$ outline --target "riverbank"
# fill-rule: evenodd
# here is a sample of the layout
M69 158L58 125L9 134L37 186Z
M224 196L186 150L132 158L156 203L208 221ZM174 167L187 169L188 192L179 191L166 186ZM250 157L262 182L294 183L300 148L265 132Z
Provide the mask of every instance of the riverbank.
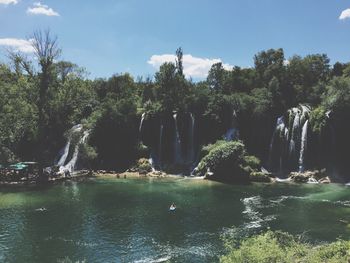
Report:
M47 180L38 180L38 177L20 178L20 180L14 181L0 181L0 187L13 187L24 186L47 185L55 184L67 181L81 182L96 178L106 178L129 179L152 178L167 178L180 179L184 178L201 179L205 181L216 181L205 176L199 177L170 174L160 171L154 171L146 173L135 171L129 171L121 172L101 170L94 171L86 170L80 170L68 176L63 175L49 176ZM322 184L337 183L331 181L328 176L318 171L306 171L303 173L292 172L286 179L281 179L271 174L261 172L256 175L251 175L248 183L257 183L272 184L279 183L302 184ZM223 183L232 184L224 181L217 181Z
M12 187L25 186L46 185L50 185L60 183L66 181L82 182L88 180L96 178L116 178L125 179L148 178L182 178L182 176L169 174L162 172L158 171L154 171L146 174L137 172L130 172L128 171L119 173L114 171L110 171L100 170L96 171L82 170L74 173L68 176L63 175L51 176L48 177L47 180L38 180L38 177L29 177L28 180L25 176L19 180L13 181L8 181L4 180L0 181L0 187Z

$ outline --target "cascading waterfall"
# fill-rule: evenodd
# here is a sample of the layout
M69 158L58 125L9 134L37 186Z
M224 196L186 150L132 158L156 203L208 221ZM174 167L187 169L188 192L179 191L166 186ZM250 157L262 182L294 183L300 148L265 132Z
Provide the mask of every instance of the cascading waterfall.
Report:
M191 123L189 131L189 143L188 148L189 146L188 153L188 159L187 161L190 165L191 164L194 162L194 132L195 118L191 112L190 117L190 119Z
M230 127L226 132L224 136L224 138L226 141L230 141L238 139L238 136L239 132L237 127L237 123L236 122L237 116L235 111L233 111L231 123Z
M269 160L269 166L273 169L278 167L280 172L283 172L284 168L288 170L293 170L304 171L305 167L305 156L307 148L308 128L309 121L308 120L310 109L307 105L300 105L287 111L287 123L284 116L282 116L277 119L275 131L273 133L270 145Z
M275 144L276 137L279 138L285 138L288 140L289 133L288 129L285 124L283 115L282 117L278 117L276 122L276 126L271 139L269 150L269 159L268 163L271 167L272 161L273 163L273 158L272 153L273 155L273 148ZM282 156L279 156L279 168L281 172L282 170L282 164L283 166L282 160Z
M142 130L144 119L145 121L145 113L143 113L141 119L139 127L139 133L140 135Z
M299 161L299 171L302 172L304 171L304 157L307 145L307 138L308 124L308 120L306 120L305 124L303 126L302 130L301 145Z
M55 162L55 165L59 166L59 167L64 165L68 156L71 142L69 138L65 146L62 151L62 155L61 156L57 162Z
M291 133L291 139L289 145L289 154L291 155L295 152L296 142L297 138L298 140L298 134L300 123L300 112L298 108L293 108L292 111L293 114L295 114L293 123Z
M183 162L182 158L181 149L181 141L178 129L177 120L177 116L176 112L173 116L175 127L174 147L174 155L175 163L178 164Z
M90 130L85 130L87 131L84 131L83 135L79 141L75 146L74 152L72 157L70 161L66 164L59 167L59 173L64 174L67 172L71 173L70 174L74 172L78 158L79 154L79 149L80 145L85 143L90 133Z
M60 157L59 157L57 162L56 162L53 164L60 167L64 165L68 156L71 143L71 139L73 134L82 130L82 125L80 124L78 124L74 126L69 130L69 134L67 142L63 149L60 152Z
M156 163L156 154L154 149L152 147L151 151L149 159L148 159L153 171L157 170L155 169ZM140 123L139 126L139 135L141 139L142 130L146 115L146 113L143 113L141 117Z

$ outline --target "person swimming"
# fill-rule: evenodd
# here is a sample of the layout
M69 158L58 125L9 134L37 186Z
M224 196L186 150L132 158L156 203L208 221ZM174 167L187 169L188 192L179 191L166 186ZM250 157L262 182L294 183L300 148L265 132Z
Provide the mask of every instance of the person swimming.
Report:
M169 209L169 211L175 211L176 209L176 205L173 203L172 203Z
M47 209L43 207L39 208L34 210L41 212L47 211Z

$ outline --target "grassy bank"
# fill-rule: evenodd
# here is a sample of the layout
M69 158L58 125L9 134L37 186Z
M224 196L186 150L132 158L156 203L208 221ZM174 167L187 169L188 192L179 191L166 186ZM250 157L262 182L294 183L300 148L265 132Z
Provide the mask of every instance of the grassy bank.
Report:
M269 263L273 262L284 263L292 263L296 262L311 263L335 263L350 262L350 241L339 240L335 242L327 244L323 244L314 246L302 241L298 238L283 232L275 231L277 232L268 231L268 232L255 236L246 239L237 243L231 240L226 240L225 242L228 249L228 253L220 258L220 263Z

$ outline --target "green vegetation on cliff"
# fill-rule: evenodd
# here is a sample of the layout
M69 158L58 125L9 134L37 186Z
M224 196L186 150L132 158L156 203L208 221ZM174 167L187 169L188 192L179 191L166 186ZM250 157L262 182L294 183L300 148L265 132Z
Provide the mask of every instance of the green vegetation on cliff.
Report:
M168 125L174 111L181 113L192 113L195 117L200 134L196 140L197 145L205 145L216 142L231 125L232 112L236 112L239 125L240 138L244 143L248 152L258 157L265 164L272 134L276 123L276 118L284 114L286 110L299 104L308 104L315 110L311 113L312 129L317 135L326 127L327 115L332 119L331 128L337 138L336 145L337 153L334 158L340 163L348 164L346 151L350 146L348 121L350 109L350 63L338 63L331 65L328 57L324 54L314 54L303 57L297 56L286 58L282 49L271 49L260 52L254 56L254 67L225 69L221 63L213 64L206 79L197 83L184 77L182 63L182 50L178 48L176 63L166 63L160 67L153 79L135 79L127 73L114 75L109 78L90 80L85 70L73 63L60 60L60 51L57 39L47 32L36 32L33 36L33 45L51 48L51 53L44 50L37 50L32 60L20 53L10 53L8 63L0 63L0 163L4 164L16 161L35 160L44 165L51 165L59 150L64 146L66 139L63 135L74 125L80 123L92 130L88 142L91 147L87 150L90 167L94 168L124 170L141 157L138 148L140 139L138 130L142 113L146 113L148 119L154 119L159 134L159 125L156 120L167 119ZM170 148L172 137L164 128L164 147ZM155 144L154 138L146 138L150 144ZM314 164L327 158L321 156ZM329 149L316 151L328 153ZM150 135L158 134L153 129Z

